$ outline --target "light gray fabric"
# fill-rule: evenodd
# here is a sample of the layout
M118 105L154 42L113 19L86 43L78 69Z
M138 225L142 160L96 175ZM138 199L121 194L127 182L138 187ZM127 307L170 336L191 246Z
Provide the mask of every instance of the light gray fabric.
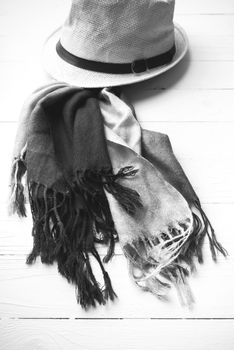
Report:
M39 101L44 97L51 92L56 90L66 85L64 83L56 82L52 82L54 83L49 83L38 88L27 98L22 107L20 115L19 114L18 126L16 134L14 148L13 153L13 157L17 157L22 151L25 145L25 140L27 139L26 135L28 128L28 122L31 114L34 108Z
M164 178L158 169L140 154L142 150L138 147L133 148L135 136L133 130L140 127L129 107L119 99L104 89L103 94L109 97L109 102L106 98L100 105L103 116L109 154L116 174L122 167L131 166L139 172L133 177L127 178L121 181L122 185L135 190L139 193L144 207L139 209L134 217L130 217L120 206L113 196L106 192L109 203L122 249L128 260L130 271L135 282L142 288L151 292L160 298L165 297L168 289L162 282L164 272L168 270L180 254L193 229L193 219L192 212L183 196L168 182ZM190 305L193 299L188 285L177 277L174 282L183 303ZM142 130L145 139L155 138L153 132ZM118 121L127 118L128 128L123 132L121 123ZM118 118L115 117L118 110ZM140 135L140 129L137 134ZM122 108L118 107L122 104Z
M105 88L102 90L100 104L101 111L104 119L104 123L106 138L113 141L114 139L118 143L128 146L136 152L141 154L141 128L137 120L134 118L133 111L123 100L119 98L109 90Z
M105 106L104 120L108 149L114 170L116 174L121 167L131 166L138 171L134 177L125 178L121 180L121 184L138 192L142 201L143 207L138 209L134 218L125 213L112 195L106 193L122 249L128 261L130 272L136 284L144 290L151 292L159 298L167 298L169 289L172 285L176 288L181 304L189 306L194 302L193 296L186 278L195 268L193 257L197 257L199 262L203 262L202 246L206 235L209 240L212 257L215 261L217 252L227 255L226 251L217 240L213 227L203 211L199 200L181 166L174 155L170 141L167 135L149 130L141 130L141 148L134 147L136 136L133 131L138 130L138 141L140 132L139 125L129 107L121 101L123 107L119 108L120 102L116 96ZM129 126L123 133L122 124L118 124L118 120L124 120L124 124ZM118 114L118 118L112 117Z

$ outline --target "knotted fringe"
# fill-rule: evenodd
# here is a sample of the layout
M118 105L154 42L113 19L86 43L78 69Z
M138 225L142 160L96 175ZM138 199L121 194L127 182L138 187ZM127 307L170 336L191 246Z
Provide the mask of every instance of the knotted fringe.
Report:
M15 213L20 217L26 217L26 208L25 206L26 202L25 193L25 189L23 183L23 178L26 172L25 155L25 150L24 148L20 156L16 158L14 158L12 166L11 175L11 181L10 190L11 190L9 203L8 210L10 215L15 214Z
M117 174L113 174L113 171L109 169L100 171L98 175L96 172L87 170L83 173L78 173L78 186L84 190L84 193L93 195L100 191L100 186L113 195L119 204L129 215L134 216L137 209L143 206L141 201L140 196L136 191L126 187L117 182L121 179L135 176L138 170L135 169L131 166L127 166L120 169Z
M32 250L27 259L27 263L32 264L40 255L42 263L51 264L57 260L58 270L68 281L76 286L76 294L78 303L84 308L98 304L105 304L107 300L114 300L116 295L113 289L109 275L105 270L100 257L95 247L95 243L102 243L109 244L108 252L102 261L108 262L113 255L117 235L109 206L104 189L113 194L120 204L129 215L134 215L135 210L142 205L138 194L134 191L120 185L117 180L124 177L132 176L137 172L130 167L122 169L115 175L108 171L96 173L90 171L78 172L77 177L72 186L66 192L62 193L35 182L28 182L28 191L33 221L32 233L34 241ZM93 273L89 255L90 253L98 263L103 274L104 288L100 286Z
M76 292L77 300L84 309L97 304L95 303L104 304L109 299L113 300L115 296L109 277L94 246L95 240L93 229L94 220L87 208L77 208L77 202L80 203L83 199L80 193L74 191L67 193L57 193L53 190L47 188L41 184L31 183L29 187L29 196L33 219L33 233L34 243L33 248L27 259L27 263L30 264L34 262L37 256L40 256L43 263L50 264L57 260L58 270L68 281L76 286ZM96 279L92 271L90 260L89 253L93 255L100 265L103 275L105 287L102 289ZM114 227L106 226L106 232L109 236L114 230ZM104 215L103 217L102 228L104 227ZM102 239L105 241L107 236Z
M202 208L199 200L197 199L193 204L197 212L192 209L193 219L193 230L190 235L182 250L180 257L192 267L194 267L193 262L193 257L196 256L199 263L203 263L203 256L202 249L205 237L207 236L209 240L209 244L212 257L214 261L217 261L217 252L221 253L225 258L228 254L225 248L218 242L216 237L215 232L209 220L204 212Z
M182 305L191 306L194 301L194 299L186 278L197 268L195 266L194 257L197 257L199 263L203 262L202 248L206 234L208 236L211 254L214 261L217 261L217 253L219 252L226 258L227 252L217 240L214 230L211 224L203 210L198 199L194 204L196 214L192 208L193 220L193 226L192 231L186 233L186 227L180 226L185 230L177 231L171 227L168 233L161 233L160 237L143 237L124 246L123 250L125 254L130 262L130 271L136 283L144 290L149 291L155 295L160 299L166 300L168 291L173 284L176 288L180 301ZM174 231L173 237L169 237L171 232Z

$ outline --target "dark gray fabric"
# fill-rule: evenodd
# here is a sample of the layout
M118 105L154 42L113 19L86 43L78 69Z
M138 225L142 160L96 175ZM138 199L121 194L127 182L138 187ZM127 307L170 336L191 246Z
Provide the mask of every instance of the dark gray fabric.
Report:
M162 174L165 180L167 181L179 191L187 201L190 204L194 203L199 200L194 190L182 168L180 164L175 156L168 136L164 134L157 132L146 130L142 131L142 156L151 162Z
M105 141L103 122L98 103L98 91L92 90L82 90L72 87L65 87L50 93L38 103L31 114L28 133L26 161L28 165L27 170L28 181L33 181L41 183L49 187L56 188L61 191L62 184L72 186L72 182L76 180L76 173L80 171L99 171L103 169L110 169L111 165Z

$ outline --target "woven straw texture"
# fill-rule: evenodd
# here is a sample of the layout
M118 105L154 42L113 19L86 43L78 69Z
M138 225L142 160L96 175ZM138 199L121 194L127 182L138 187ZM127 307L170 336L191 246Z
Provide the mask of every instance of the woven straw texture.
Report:
M186 35L181 27L173 23L174 8L175 0L170 0L73 0L69 14L63 26L50 35L45 44L43 52L43 65L47 73L54 79L84 88L117 86L135 83L154 77L170 69L182 59L187 50L188 44ZM82 69L64 61L56 52L56 45L59 40L65 49L74 55L85 59L110 63L130 63L136 60L150 58L168 51L175 43L176 53L170 63L141 73L119 74L100 73Z
M77 56L87 59L105 62L118 63L128 63L138 59L151 57L165 52L173 46L174 40L174 28L173 24L174 0L159 1L151 0L118 0L74 0L72 4L70 13L63 27L61 35L61 43L68 51Z

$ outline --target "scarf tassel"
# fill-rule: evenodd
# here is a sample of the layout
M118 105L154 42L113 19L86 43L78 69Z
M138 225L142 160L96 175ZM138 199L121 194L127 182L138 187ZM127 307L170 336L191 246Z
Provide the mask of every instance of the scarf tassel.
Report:
M111 194L112 194L117 201L120 205L129 215L134 216L138 208L142 208L143 205L141 201L140 196L136 191L129 188L120 184L118 180L135 176L138 170L133 168L132 166L127 166L120 169L117 174L113 174L112 169L103 169L96 172L89 170L82 172L77 172L77 181L75 184L76 188L80 188L86 199L88 195L92 197L100 193L104 189Z
M184 246L181 254L181 258L188 262L191 267L194 267L192 260L195 255L199 263L203 263L203 258L202 249L205 237L207 236L209 241L209 245L212 257L215 262L217 261L217 254L220 253L225 257L229 254L227 251L218 241L216 237L214 229L211 224L208 218L202 208L199 200L197 199L194 204L195 211L192 209L194 225L193 230L187 241Z
M73 191L65 194L61 193L57 193L41 184L31 183L29 186L29 197L33 220L33 229L32 234L34 239L33 248L27 259L26 263L31 264L40 256L42 263L51 264L57 260L58 270L68 281L76 286L76 294L78 303L86 309L90 306L96 306L96 303L101 304L105 304L107 300L114 300L116 296L111 283L109 275L104 268L100 257L95 248L95 237L93 228L95 224L99 228L99 223L102 216L101 228L105 227L105 213L101 213L97 210L96 223L89 211L85 208L77 209L77 201L81 201L80 193ZM106 225L106 236L98 240L99 244L110 240L108 252L104 260L108 262L114 251L114 241L112 222L109 217L109 221ZM103 275L104 287L101 288L93 273L89 257L89 253L94 256L100 267Z
M141 201L140 196L138 192L120 184L118 180L126 178L134 177L137 173L139 171L131 166L127 166L120 169L116 175L110 174L104 175L104 187L108 192L112 194L117 201L126 213L130 215L130 216L134 216L137 210L143 207L143 205Z
M113 195L119 204L128 215L134 216L138 208L142 208L142 203L139 194L135 191L120 184L117 180L134 176L138 172L131 166L127 166L119 170L117 174L113 174L112 169L103 169L99 171L93 171L89 170L77 172L77 176L76 180L73 184L73 188L82 195L85 201L87 209L91 214L94 219L95 230L97 234L95 238L95 243L109 243L109 245L107 253L103 260L106 264L114 255L115 242L118 241L118 235L116 231L108 201L106 197L105 190Z
M189 269L177 261L173 261L170 265L164 267L158 274L152 273L144 273L139 276L139 266L135 266L138 271L138 276L135 271L134 265L130 266L130 272L133 277L135 282L142 290L150 292L154 295L159 299L163 301L169 301L168 292L171 288L173 284L177 292L178 297L180 301L181 305L190 307L194 301L194 299L191 290L187 281L187 277L189 274ZM149 266L145 266L147 272L148 268L149 270ZM153 266L150 267L154 268Z
M193 230L183 237L178 231L173 239L169 239L168 234L161 234L161 238L165 236L165 241L163 244L156 236L153 240L146 237L132 241L124 246L123 250L130 263L130 273L137 285L143 289L152 293L162 300L168 300L167 293L173 284L176 288L179 299L182 305L191 306L194 300L191 290L187 281L187 277L196 269L194 259L196 256L199 263L203 263L203 258L202 249L205 237L206 235L209 241L210 249L213 260L217 262L217 252L221 253L225 258L228 254L226 249L218 242L213 228L209 220L203 210L199 201L197 200L194 206L196 210L192 210L193 218ZM166 260L164 264L160 264L153 252L161 252L159 258L164 256Z
M10 188L11 190L9 203L8 210L10 215L15 214L15 213L20 217L26 217L26 208L25 203L26 205L25 189L23 183L23 178L26 172L26 166L25 162L24 155L14 159L12 166L11 175L11 183Z
M113 301L117 297L114 291L108 274L105 270L102 263L99 255L97 251L93 248L90 252L81 251L77 250L68 256L59 255L58 260L58 270L62 276L64 276L68 281L76 286L76 295L77 301L84 309L88 309L90 306L95 307L97 303L104 306L109 299ZM97 281L93 273L90 261L89 252L93 255L98 262L103 274L104 286L105 287L101 287Z

